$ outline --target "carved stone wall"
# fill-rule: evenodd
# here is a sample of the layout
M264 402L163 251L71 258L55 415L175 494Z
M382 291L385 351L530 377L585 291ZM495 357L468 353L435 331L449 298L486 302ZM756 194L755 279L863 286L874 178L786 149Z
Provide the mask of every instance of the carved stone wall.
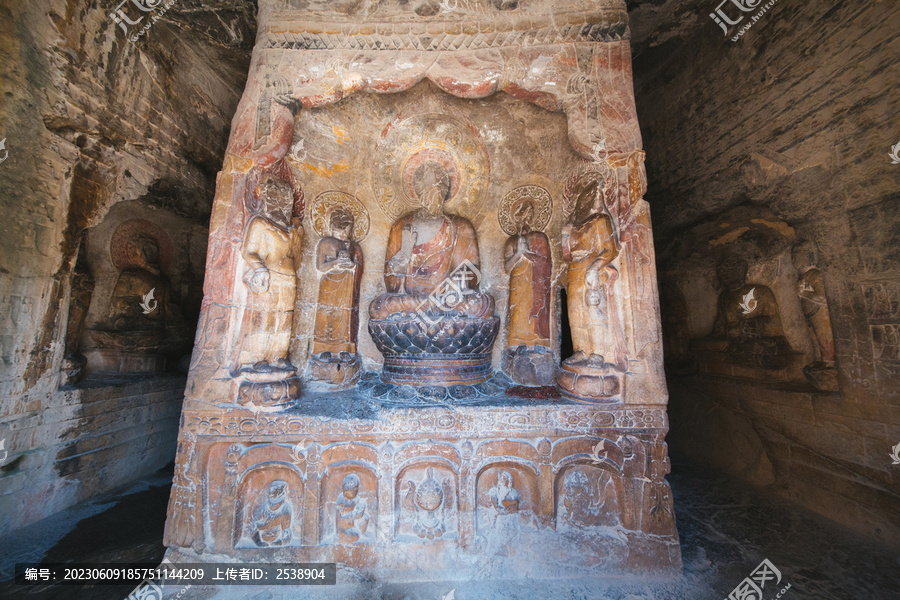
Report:
M668 2L665 11L646 3L631 14L648 33L657 27L653 14L666 20L635 54L635 78L640 118L648 156L649 200L654 210L667 338L673 342L670 363L672 447L764 485L820 513L895 545L900 538L898 467L891 462L891 450L900 440L900 366L895 349L897 290L900 267L897 256L900 168L889 155L898 142L895 124L899 105L885 77L897 69L892 56L870 51L892 40L900 14L898 5L866 0L851 6L831 0L815 4L776 4L735 43L707 16L714 6ZM748 262L747 293L756 285L767 287L776 299L787 344L803 358L773 377L773 370L748 371L733 361L711 373L709 363L687 353L693 339L710 337L722 289L714 269L723 251L738 253ZM828 354L832 342L835 365L832 371L812 366ZM828 308L830 325L819 327L814 305ZM870 91L846 86L849 79L869 82ZM680 21L679 35L671 36L667 25ZM756 13L749 13L742 24L730 28L732 37ZM675 74L672 65L691 65ZM818 262L809 264L809 247ZM703 375L682 379L698 369Z
M442 12L436 3L384 2L368 6L268 1L260 4L260 28L247 88L239 105L213 208L203 308L189 376L165 541L174 560L201 559L207 551L251 561L274 556L337 562L380 580L411 580L408 554L435 576L472 577L473 557L509 556L497 563L518 576L533 564L546 564L556 578L586 576L596 566L609 573L678 570L680 557L666 472L666 401L654 254L640 136L634 109L625 5L622 1L513 3L468 2ZM530 376L551 356L542 387L516 388L511 371L509 334L510 256L535 254L530 277L542 284L516 293L538 312L547 297L549 316ZM586 326L572 332L578 354L561 357L561 314L566 309ZM451 282L460 297L429 312L415 304ZM254 360L243 360L243 348L253 335ZM289 323L292 336L287 357L280 347ZM571 291L567 307L557 305L563 286ZM474 268L459 276L459 262Z

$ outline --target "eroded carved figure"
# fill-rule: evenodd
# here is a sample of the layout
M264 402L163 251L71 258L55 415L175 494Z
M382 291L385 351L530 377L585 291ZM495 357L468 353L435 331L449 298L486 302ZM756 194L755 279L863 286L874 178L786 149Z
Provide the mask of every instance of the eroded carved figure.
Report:
M287 482L280 480L274 480L260 492L247 520L245 531L256 546L261 547L285 546L291 543L292 538L293 506L288 496L289 490Z
M368 513L368 503L366 499L359 496L361 482L359 477L352 473L344 477L341 488L336 501L336 510L335 519L337 538L338 543L353 543L358 541L366 534L370 520Z
M838 384L835 366L835 354L834 339L829 308L825 292L824 274L817 267L818 259L816 250L812 244L806 243L795 247L792 254L794 265L798 271L798 293L801 305L815 353L815 361L805 366L803 370L804 374L813 386L820 391L838 391Z
M518 513L519 509L520 495L514 486L513 478L510 472L506 470L502 470L499 474L495 485L489 492L489 496L494 509L501 515L506 515Z
M577 468L568 471L564 477L560 499L562 506L558 508L561 519L566 524L573 527L595 527L600 526L615 527L621 524L617 494L615 485L609 473L600 469L593 469L584 470ZM590 477L586 471L591 472Z
M303 229L298 216L292 214L292 190L288 183L270 176L258 185L257 197L261 205L251 215L245 227L240 253L248 266L242 279L249 291L241 332L239 365L242 371L268 372L273 371L294 372L288 356L296 291L296 270L299 266Z

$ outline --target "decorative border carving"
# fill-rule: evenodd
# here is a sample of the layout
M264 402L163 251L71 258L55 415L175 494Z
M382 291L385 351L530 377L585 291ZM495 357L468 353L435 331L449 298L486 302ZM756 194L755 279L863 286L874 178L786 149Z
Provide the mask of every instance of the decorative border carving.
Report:
M293 435L314 436L347 436L353 438L362 434L374 436L396 436L432 438L436 436L487 438L527 432L537 435L594 434L600 429L633 430L667 430L668 424L665 407L640 407L611 410L582 409L575 406L565 409L542 409L514 410L479 407L472 409L461 408L457 410L435 409L414 409L386 410L378 420L340 419L300 415L243 413L227 415L217 412L189 412L185 414L181 436L225 436L232 437Z
M617 11L594 17L602 22L589 22L586 15L576 15L572 22L554 24L549 22L533 24L530 20L515 24L504 20L433 23L369 23L362 25L330 23L312 24L298 24L297 30L308 28L315 31L283 31L290 26L268 27L261 42L262 49L311 50L382 50L427 51L468 50L514 46L518 47L565 43L582 43L612 42L630 40L631 36L625 11Z

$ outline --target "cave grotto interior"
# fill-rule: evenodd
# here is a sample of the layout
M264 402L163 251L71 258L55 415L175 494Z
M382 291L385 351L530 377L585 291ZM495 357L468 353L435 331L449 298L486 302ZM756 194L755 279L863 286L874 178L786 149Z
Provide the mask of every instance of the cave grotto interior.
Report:
M894 600L900 588L900 79L900 4L893 0L72 0L0 0L0 599L121 600L577 600Z

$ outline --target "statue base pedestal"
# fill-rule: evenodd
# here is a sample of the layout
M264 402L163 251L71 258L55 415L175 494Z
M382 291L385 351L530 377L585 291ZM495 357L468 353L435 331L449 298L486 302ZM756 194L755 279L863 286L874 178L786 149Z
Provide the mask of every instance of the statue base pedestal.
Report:
M267 382L245 381L240 384L238 403L251 409L263 412L279 412L293 407L300 396L302 386L299 378L293 377L288 379Z
M535 387L541 387L553 385L557 370L557 360L551 349L540 346L529 347L522 346L504 351L504 371L509 373L512 380L519 385Z
M356 385L359 380L361 371L361 360L358 354L352 354L345 352L338 354L328 352L311 355L309 362L309 376L314 381L313 386L325 389L338 390L350 389Z
M273 415L195 405L185 408L165 541L174 560L270 562L335 562L369 580L395 583L428 580L572 579L623 574L680 574L681 558L670 489L665 477L670 468L664 440L668 425L664 405L591 405L563 399L545 401L497 395L476 406L392 407L352 391L311 394L307 391L294 410ZM275 526L256 517L274 485L284 489L277 524L291 531L274 546L252 541Z
M384 382L396 385L438 385L442 386L465 385L475 385L489 380L493 375L491 355L455 355L448 357L425 355L394 356L386 357L381 377Z
M485 382L492 377L491 352L499 331L500 317L478 318L455 316L427 316L403 316L382 320L370 319L368 328L373 340L385 359L382 376L384 382L396 385L437 385L441 386L474 385Z
M599 365L590 361L580 361L578 362L563 362L557 378L557 382L562 391L568 395L580 400L609 402L612 398L625 396L625 375L613 365L607 364Z
M161 373L166 371L166 359L165 355L150 353L130 352L102 349L86 351L85 354L89 371L94 372L137 373Z

